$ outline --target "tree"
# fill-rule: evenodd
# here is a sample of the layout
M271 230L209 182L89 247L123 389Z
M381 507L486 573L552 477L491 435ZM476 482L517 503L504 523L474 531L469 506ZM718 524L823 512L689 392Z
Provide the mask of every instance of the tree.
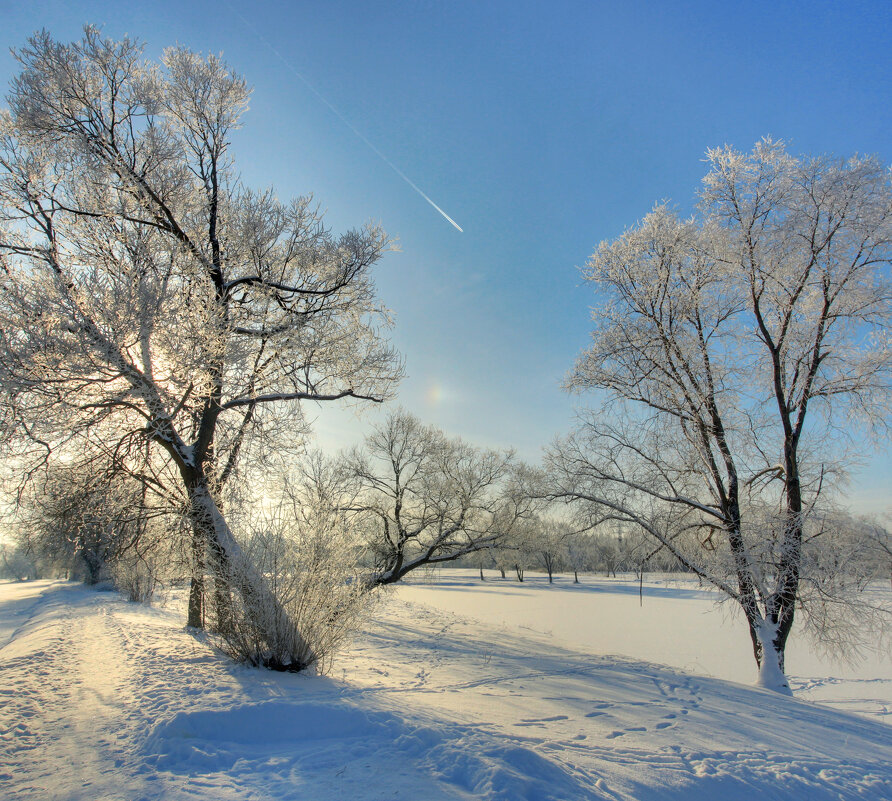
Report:
M33 559L20 547L13 545L0 543L0 578L18 581L25 581L32 580L38 577L39 573Z
M548 582L552 585L554 573L562 567L568 558L568 540L573 534L572 528L565 522L549 519L539 519L534 540L535 551L548 576Z
M17 527L14 539L24 551L32 555L44 572L54 573L62 572L71 577L82 577L88 585L109 579L133 601L146 601L151 597L159 580L179 578L189 569L182 555L181 513L149 490L149 486L124 472L116 470L104 454L82 453L80 460L64 463L54 462L28 485L15 516Z
M799 588L803 541L809 503L801 446L815 409L831 418L857 411L868 422L885 426L889 418L892 381L892 355L888 343L892 290L888 268L892 257L892 198L888 171L877 158L792 158L781 144L765 139L748 155L728 147L708 151L712 169L705 179L702 200L705 212L724 228L727 263L742 279L751 336L756 340L761 377L775 405L773 430L780 441L781 460L776 461L785 511L779 549L783 558L766 608L775 648L782 652L793 623Z
M598 553L597 544L593 535L587 532L572 532L567 542L567 561L574 574L574 584L579 584L579 573L589 571L597 567L597 557Z
M302 402L347 398L381 401L401 372L401 364L380 333L390 322L376 298L369 270L390 244L376 225L334 236L309 196L283 203L270 190L255 192L240 182L230 155L230 138L248 105L249 87L216 56L202 57L181 47L166 50L160 66L143 62L140 44L128 39L113 43L88 26L82 40L66 46L42 31L16 54L23 71L12 81L8 112L0 119L0 330L0 383L6 432L14 429L41 459L92 438L118 453L141 450L117 445L147 443L174 467L192 525L193 570L187 623L203 625L206 570L215 578L219 625L230 613L231 591L246 604L271 592L230 531L222 508L225 488L247 451L300 446L278 435L286 424L300 431ZM286 666L291 656L283 651L275 659ZM305 650L296 631L294 654Z
M491 548L509 536L528 512L528 501L510 491L511 454L480 450L421 423L416 417L403 412L393 413L367 438L365 448L351 453L344 466L352 488L352 499L345 502L354 516L354 525L365 534L366 545L373 558L372 586L393 583L419 567L453 561L465 555Z
M798 604L806 600L801 588L808 548L833 536L820 507L841 467L830 448L839 418L856 407L882 426L888 418L890 354L886 339L890 308L888 269L892 236L892 198L886 171L876 159L792 158L779 144L765 140L748 156L727 148L708 152L712 167L704 182L701 218L683 222L662 205L615 242L602 244L586 266L585 275L603 294L591 345L580 357L569 386L606 390L610 399L602 413L585 415L580 430L551 451L551 496L583 505L593 526L610 519L639 527L666 551L739 604L747 621L762 684L785 691L784 650ZM821 444L821 453L809 452L807 441Z
M867 537L870 547L871 557L868 562L875 567L879 573L885 573L892 584L892 535L888 529L875 522L866 522L862 524L868 527Z

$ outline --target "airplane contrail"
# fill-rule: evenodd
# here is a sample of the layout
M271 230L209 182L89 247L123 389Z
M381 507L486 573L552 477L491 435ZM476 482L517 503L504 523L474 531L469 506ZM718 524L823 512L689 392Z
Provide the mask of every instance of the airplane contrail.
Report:
M291 64L231 3L225 0L230 9L281 62L294 75L350 130L363 142L389 167L446 220L459 231L463 233L463 229L398 167L368 139Z

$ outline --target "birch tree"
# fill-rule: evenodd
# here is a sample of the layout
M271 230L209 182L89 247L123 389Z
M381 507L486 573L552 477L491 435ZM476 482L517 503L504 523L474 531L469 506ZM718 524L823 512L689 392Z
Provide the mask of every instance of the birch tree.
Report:
M337 236L331 233L310 196L281 202L271 190L255 191L241 183L229 147L248 105L249 87L222 60L177 47L166 50L160 65L145 62L138 42L106 40L88 26L81 41L64 45L42 31L15 54L23 69L13 81L0 124L0 368L5 430L31 446L31 455L45 459L85 437L146 442L172 464L187 501L193 530L193 570L188 615L190 626L203 625L206 574L215 577L222 626L231 592L243 599L270 593L231 533L220 502L245 450L275 431L279 447L289 446L282 426L300 430L303 402L384 399L402 367L381 333L390 323L375 294L370 269L390 245L385 233L374 224ZM290 665L290 653L306 652L295 630L293 643L274 655L277 664Z
M712 168L704 183L701 218L683 221L661 206L615 242L601 244L584 271L600 292L592 343L579 359L570 381L571 388L605 390L608 404L598 413L587 413L578 431L554 449L548 458L553 496L583 505L593 526L610 520L636 525L679 561L739 604L747 622L762 684L789 692L783 672L785 647L802 592L804 548L822 546L833 534L818 511L840 469L828 444L840 415L856 408L880 429L888 422L890 375L889 322L890 195L887 171L874 159L796 159L768 140L746 156L728 148L709 152ZM821 455L807 447L809 438L823 446Z

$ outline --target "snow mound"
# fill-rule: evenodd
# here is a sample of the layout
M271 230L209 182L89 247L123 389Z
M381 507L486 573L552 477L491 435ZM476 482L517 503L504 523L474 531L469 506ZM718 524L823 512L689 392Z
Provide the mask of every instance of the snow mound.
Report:
M182 712L156 726L143 745L147 762L158 770L179 776L218 773L259 775L273 767L306 790L322 767L335 768L342 778L351 764L364 762L399 766L406 775L412 775L416 792L420 781L428 785L426 792L449 791L451 787L463 793L493 801L584 801L596 797L595 783L583 775L574 775L535 751L518 745L505 745L497 735L445 723L421 723L386 712L364 710L346 702L328 703L290 703L270 701L261 703L237 705L225 710Z
M609 798L598 791L597 781L578 770L575 775L528 748L494 743L468 742L468 738L457 738L432 750L426 761L434 777L468 792L475 798L484 798L493 801L588 801L595 798Z
M188 739L210 742L226 742L236 744L264 744L333 738L375 737L394 723L384 715L365 712L359 709L327 704L298 704L270 701L264 703L239 705L226 710L212 711L180 712L171 720L158 726L149 742L160 746L171 740Z

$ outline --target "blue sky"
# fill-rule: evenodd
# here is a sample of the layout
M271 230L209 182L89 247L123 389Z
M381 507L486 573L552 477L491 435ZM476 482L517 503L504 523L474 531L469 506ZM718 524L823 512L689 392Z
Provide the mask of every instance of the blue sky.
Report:
M84 22L99 24L112 38L127 33L144 40L151 57L172 43L222 54L255 87L251 109L235 142L238 165L250 185L275 185L281 197L313 191L336 231L375 219L400 240L401 252L387 256L377 273L380 295L397 316L393 340L406 358L408 376L400 389L398 402L425 419L478 444L516 448L527 460L572 423L574 399L561 392L559 384L587 340L590 293L577 272L600 240L613 238L665 198L687 213L703 173L705 148L728 143L747 150L764 134L786 139L795 152L875 153L892 160L892 114L890 110L892 7L888 2L451 2L185 2L42 2L25 4L0 1L3 46L18 46L32 31L45 26L59 38L76 39ZM888 508L892 471L887 442L857 476L853 496L878 510ZM316 425L325 445L352 442L373 418L325 412ZM465 230L460 234L317 98L298 73ZM6 52L0 53L0 82L5 86L16 65Z

